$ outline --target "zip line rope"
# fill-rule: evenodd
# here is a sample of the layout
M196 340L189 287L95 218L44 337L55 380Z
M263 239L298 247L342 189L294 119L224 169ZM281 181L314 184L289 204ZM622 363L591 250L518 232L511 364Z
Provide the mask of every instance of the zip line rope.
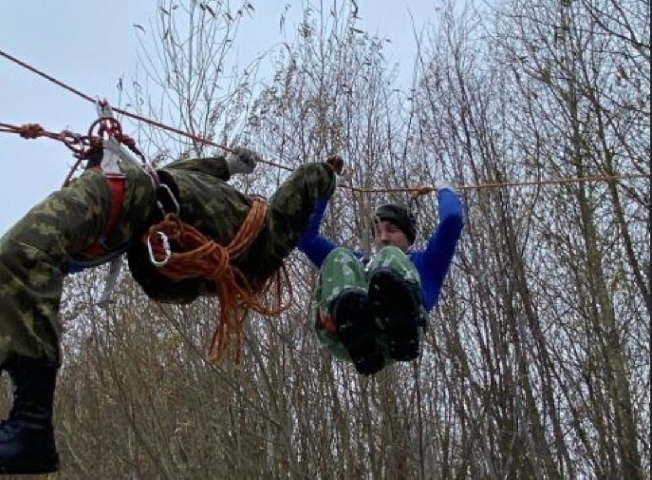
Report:
M628 179L641 178L649 178L649 174L641 173L629 173L616 175L600 175L581 177L567 177L556 179L548 179L524 181L457 185L459 191L521 187L526 186L539 186L587 182L609 182ZM70 177L80 162L85 146L93 140L89 136L82 136L69 131L63 131L59 133L50 132L37 124L28 124L21 126L16 126L0 122L0 132L16 133L25 138L32 138L45 137L60 141L69 148L78 159L69 176ZM188 138L233 153L232 149L207 139L182 130L119 108L111 107L113 111L132 119ZM96 103L96 99L26 63L0 49L1 56L91 103ZM435 187L362 188L339 183L339 187L362 193L387 192L402 192L411 193L415 196L425 195L436 191ZM261 158L262 163L289 171L293 168Z

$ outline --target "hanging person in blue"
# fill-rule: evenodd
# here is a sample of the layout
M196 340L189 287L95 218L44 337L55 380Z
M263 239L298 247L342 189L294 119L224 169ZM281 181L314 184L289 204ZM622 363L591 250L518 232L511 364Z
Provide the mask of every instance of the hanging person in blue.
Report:
M319 279L315 294L314 328L319 342L336 357L352 363L361 375L372 375L396 361L408 362L419 358L421 344L428 322L428 314L436 305L462 231L464 222L463 205L455 187L446 181L436 184L438 204L439 222L424 250L413 249L417 229L415 219L407 206L390 203L376 208L374 219L374 253L367 262L359 253L339 245L319 234L319 229L329 198L324 198L317 202L308 228L304 234L298 247L319 270Z

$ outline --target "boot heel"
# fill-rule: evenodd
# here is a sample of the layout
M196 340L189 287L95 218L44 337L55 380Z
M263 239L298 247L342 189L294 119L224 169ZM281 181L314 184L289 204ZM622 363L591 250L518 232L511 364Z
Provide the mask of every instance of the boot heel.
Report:
M374 318L370 313L367 303L367 294L363 290L355 289L348 289L341 292L331 305L331 316L336 326L338 337L348 352L358 372L363 375L373 375L384 367L384 356L376 340L376 328L374 322Z
M36 474L56 472L59 468L59 458L56 447L52 422L54 394L58 364L44 360L37 360L21 357L14 358L5 366L14 386L14 402L8 418L0 426L0 474Z
M370 280L369 295L369 302L375 315L379 320L387 336L388 347L391 358L398 361L411 361L417 359L420 353L419 328L421 309L420 293L417 287L406 280L393 270L388 268L379 268L373 274Z

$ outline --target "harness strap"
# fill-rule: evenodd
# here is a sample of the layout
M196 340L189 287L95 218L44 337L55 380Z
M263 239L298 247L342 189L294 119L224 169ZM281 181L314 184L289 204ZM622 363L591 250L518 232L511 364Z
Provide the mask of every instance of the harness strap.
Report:
M330 314L326 312L324 308L318 308L318 320L321 324L325 331L333 335L337 333L337 327L335 323Z
M86 255L97 256L102 256L110 253L105 244L106 241L113 232L118 222L122 209L122 205L125 193L125 179L124 175L120 174L105 173L99 168L92 169L103 173L108 183L111 195L111 207L108 221L100 237L91 245L85 249L82 253Z

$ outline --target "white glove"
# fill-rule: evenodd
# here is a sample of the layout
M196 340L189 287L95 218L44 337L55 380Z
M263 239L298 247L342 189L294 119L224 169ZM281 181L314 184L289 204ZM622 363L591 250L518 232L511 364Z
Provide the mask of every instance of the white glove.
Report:
M435 188L438 192L445 189L445 190L449 190L454 193L459 195L459 193L457 189L452 183L445 181L438 181L434 184Z
M261 160L260 156L252 150L241 146L237 146L233 148L233 153L229 152L226 158L226 160L230 174L251 174L255 168L257 163Z

